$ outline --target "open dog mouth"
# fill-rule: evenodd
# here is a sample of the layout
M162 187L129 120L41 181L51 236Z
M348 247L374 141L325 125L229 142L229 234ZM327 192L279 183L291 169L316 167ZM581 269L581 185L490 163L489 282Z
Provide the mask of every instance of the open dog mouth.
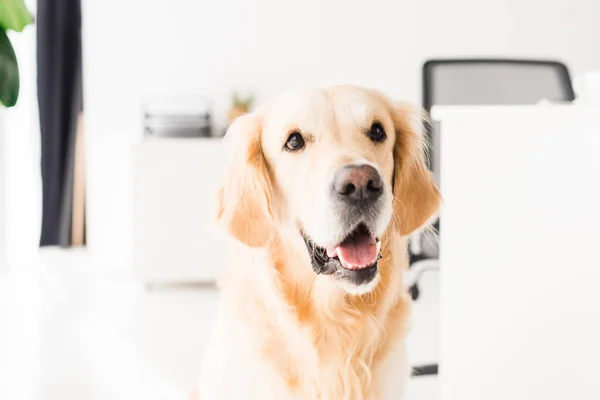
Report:
M374 236L365 224L361 223L340 243L335 246L325 248L317 246L304 232L303 235L309 254L314 271L318 274L330 275L332 274L337 278L345 279L357 285L368 283L374 278L377 272L377 262L381 258L380 251L380 240Z

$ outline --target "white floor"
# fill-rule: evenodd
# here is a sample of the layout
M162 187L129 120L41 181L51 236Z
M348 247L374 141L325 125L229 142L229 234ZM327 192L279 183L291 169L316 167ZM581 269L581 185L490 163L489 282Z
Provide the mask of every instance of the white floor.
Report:
M85 252L44 251L32 261L12 267L8 273L0 273L0 399L22 400L37 399L43 400L185 399L196 378L199 363L213 319L219 294L215 288L168 288L148 290L131 277L105 272L111 269L89 263ZM410 339L410 350L413 362L417 364L437 361L438 349L437 339L438 319L437 274L429 274L422 279L422 296L415 306L414 326ZM434 400L439 398L437 378L421 377L413 379L410 389L410 400Z

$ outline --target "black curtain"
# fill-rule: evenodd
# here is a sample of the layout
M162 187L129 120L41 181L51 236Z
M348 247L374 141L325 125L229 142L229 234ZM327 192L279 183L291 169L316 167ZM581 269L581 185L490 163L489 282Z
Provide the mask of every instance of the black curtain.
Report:
M74 154L74 146L78 117L82 109L81 12L80 0L38 0L36 21L37 41L38 98L41 134L41 163L43 206L40 246L55 245L69 246L71 242Z

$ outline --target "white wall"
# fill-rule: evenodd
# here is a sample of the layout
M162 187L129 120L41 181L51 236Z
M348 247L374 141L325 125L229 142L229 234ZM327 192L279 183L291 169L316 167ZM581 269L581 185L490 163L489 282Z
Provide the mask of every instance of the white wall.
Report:
M7 265L6 254L6 199L6 162L5 125L4 119L6 118L2 110L0 108L0 273L5 270Z
M28 26L22 33L8 32L18 60L20 76L20 93L18 103L14 108L0 110L0 137L0 147L4 147L4 151L0 148L0 208L4 205L5 219L0 215L0 231L5 230L6 256L11 266L26 264L28 258L35 254L39 243L41 214L40 134L39 130L36 85L36 35L35 26ZM26 5L31 12L35 13L37 0L25 0ZM3 240L0 236L0 248Z
M187 0L84 0L84 73L88 163L88 236L90 248L100 255L129 262L131 245L131 145L142 136L142 100L149 95L204 93L214 99L217 116L222 124L231 91L235 89L253 90L260 101L297 86L351 83L380 88L392 96L418 102L420 98L420 67L429 57L498 56L557 58L565 61L576 76L590 69L600 69L600 24L600 0L458 0L366 1L306 0L290 2L278 0L217 0L209 1Z

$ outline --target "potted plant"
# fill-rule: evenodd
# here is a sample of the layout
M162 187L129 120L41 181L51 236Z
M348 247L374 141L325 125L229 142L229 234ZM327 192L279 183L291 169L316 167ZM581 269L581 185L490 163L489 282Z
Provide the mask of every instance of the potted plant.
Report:
M228 123L230 124L238 117L244 114L248 113L252 105L254 99L252 95L248 95L246 98L242 98L235 92L232 97L232 106L228 114Z
M0 0L0 104L10 108L15 105L18 99L19 89L20 84L19 77L18 65L15 53L7 34L8 30L20 32L34 20L26 7L23 0Z

